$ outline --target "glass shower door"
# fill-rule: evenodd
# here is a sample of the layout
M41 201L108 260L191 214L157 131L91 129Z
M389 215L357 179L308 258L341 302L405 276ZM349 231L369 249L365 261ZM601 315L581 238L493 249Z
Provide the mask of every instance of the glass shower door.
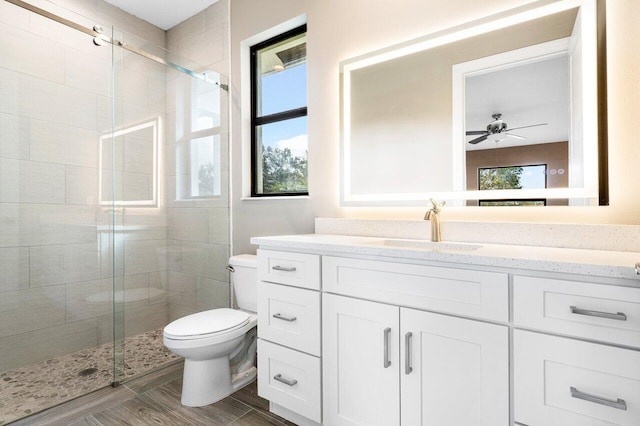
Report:
M121 382L179 361L179 357L164 348L161 329L174 319L201 310L229 306L229 276L226 267L229 255L228 150L227 107L226 82L219 74L187 61L130 34L114 29L114 38L123 42L125 47L114 44L114 124L112 134L104 140L104 149L112 152L112 173L102 186L112 185L114 198L103 200L113 205L113 219L115 380Z

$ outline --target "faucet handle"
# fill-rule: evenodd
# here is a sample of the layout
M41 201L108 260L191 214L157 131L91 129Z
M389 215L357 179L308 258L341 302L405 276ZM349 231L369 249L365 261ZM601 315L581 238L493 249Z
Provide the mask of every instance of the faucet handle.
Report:
M443 206L444 207L446 205L446 201L442 200L443 201L438 201L432 198L431 197L430 202L431 202L433 207L432 208L435 212L439 212Z

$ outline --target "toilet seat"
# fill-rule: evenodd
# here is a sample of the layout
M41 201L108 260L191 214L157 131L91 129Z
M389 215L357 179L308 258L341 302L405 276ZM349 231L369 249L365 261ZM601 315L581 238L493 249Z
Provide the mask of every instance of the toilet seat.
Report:
M200 312L175 320L165 327L164 332L164 337L174 340L191 340L208 338L223 334L229 333L242 328L248 324L250 320L250 315L242 311L224 308Z

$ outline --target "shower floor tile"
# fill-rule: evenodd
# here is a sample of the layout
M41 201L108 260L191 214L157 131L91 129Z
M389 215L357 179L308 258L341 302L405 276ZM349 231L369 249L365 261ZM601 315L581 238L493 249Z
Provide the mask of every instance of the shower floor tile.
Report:
M109 385L112 379L113 369L113 344L109 343L19 368L0 373L0 426ZM126 338L124 346L125 358L124 373L127 379L177 360L181 358L166 349L162 343L162 328Z

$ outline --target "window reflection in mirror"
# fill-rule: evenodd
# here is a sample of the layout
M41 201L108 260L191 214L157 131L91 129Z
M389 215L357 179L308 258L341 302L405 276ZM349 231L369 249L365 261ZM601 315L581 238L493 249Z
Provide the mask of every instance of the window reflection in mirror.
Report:
M158 120L152 120L147 122L127 127L101 137L100 142L99 197L101 205L132 206L157 206L157 182Z

